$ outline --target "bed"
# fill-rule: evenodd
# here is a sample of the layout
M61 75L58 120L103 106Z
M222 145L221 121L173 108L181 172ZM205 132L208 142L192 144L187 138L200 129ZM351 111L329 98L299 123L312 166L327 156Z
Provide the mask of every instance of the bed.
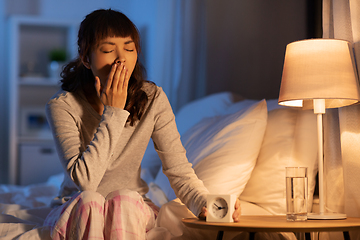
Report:
M280 107L275 99L271 100L250 100L229 92L221 92L203 98L187 104L176 113L176 120L182 141L187 151L188 160L193 164L196 173L208 188L210 192L236 194L241 201L242 215L285 215L285 166L301 166L308 167L309 200L308 211L312 210L315 181L317 170L316 117L311 110L301 110L293 108ZM41 226L50 209L49 204L52 198L56 196L64 175L58 174L50 177L46 182L27 186L0 185L0 239L50 239L50 229ZM162 172L161 163L150 141L142 166L142 177L149 185L148 197L161 208L157 221L156 227L147 233L147 239L216 239L216 232L188 229L181 223L181 219L187 217L195 217L176 197L166 177ZM258 237L265 239L297 239L293 233L261 233ZM224 234L224 239L247 239L247 233L238 233L234 232Z

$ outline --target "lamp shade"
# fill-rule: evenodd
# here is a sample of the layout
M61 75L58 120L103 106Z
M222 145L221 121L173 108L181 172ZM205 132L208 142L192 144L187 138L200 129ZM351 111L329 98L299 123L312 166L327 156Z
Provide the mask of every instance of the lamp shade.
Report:
M313 99L325 99L325 108L335 108L354 104L360 100L359 89L359 85L356 76L351 53L351 46L349 42L343 40L331 39L309 39L295 42L288 44L286 48L280 92L278 101L280 105L299 107L306 109L313 109Z

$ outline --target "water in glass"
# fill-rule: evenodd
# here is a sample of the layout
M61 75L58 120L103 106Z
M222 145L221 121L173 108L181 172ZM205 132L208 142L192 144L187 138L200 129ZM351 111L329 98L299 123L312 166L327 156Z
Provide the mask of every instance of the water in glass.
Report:
M290 221L303 221L307 220L307 192L308 178L306 177L286 177L286 191L287 197L286 195L287 213L287 220Z

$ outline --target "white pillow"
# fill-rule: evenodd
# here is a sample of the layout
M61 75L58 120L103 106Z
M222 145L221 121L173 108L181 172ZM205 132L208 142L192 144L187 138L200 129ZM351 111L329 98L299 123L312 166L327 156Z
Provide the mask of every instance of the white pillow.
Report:
M187 155L189 162L193 163L195 172L212 194L213 193L226 193L239 195L244 188L248 180L255 165L263 138L265 131L267 119L267 112L266 101L263 100L248 107L229 115L219 116L205 119L187 131L182 137L183 144L187 151ZM161 170L154 181L166 194L169 200L175 199L175 195L171 188L169 182Z
M182 136L188 129L192 127L203 119L209 117L213 117L217 115L223 115L235 112L241 109L249 106L257 101L254 100L245 100L241 101L243 98L239 95L229 92L219 92L221 93L216 93L191 102L182 107L176 114L176 120L178 131ZM161 167L161 161L157 153L154 148L154 144L151 138L147 148L142 161L142 167L150 169L152 174L155 169L154 178ZM237 102L237 104L233 103Z
M293 108L281 108L270 111L268 115L267 127L262 145L256 165L248 182L239 199L257 204L273 214L286 214L285 175L285 167L295 166L308 167L309 211L312 205L312 200L315 184L315 178L317 170L317 142L316 117L312 110L304 110Z
M205 118L223 114L225 109L226 109L234 103L242 99L240 96L233 93L227 92L222 92L220 93L216 93L197 100L191 102L187 104L178 111L175 116L178 130L181 135L196 124L200 122L201 120Z

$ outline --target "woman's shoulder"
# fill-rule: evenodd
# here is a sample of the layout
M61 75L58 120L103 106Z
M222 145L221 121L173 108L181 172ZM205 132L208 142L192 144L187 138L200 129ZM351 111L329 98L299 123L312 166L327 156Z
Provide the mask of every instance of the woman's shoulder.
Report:
M65 102L75 98L73 93L60 89L50 98L48 103L61 102Z
M146 93L148 97L150 97L156 93L158 88L158 86L154 83L150 81L144 81L143 85L142 86L142 90Z
M147 83L143 85L143 90L147 93L148 97L148 110L150 111L154 110L156 112L160 112L166 110L171 109L171 106L168 98L162 87L158 86L157 85L150 82L147 82Z
M50 99L47 105L50 106L70 106L73 108L77 106L77 105L81 105L82 100L81 99L82 97L80 92L71 92L63 90L60 90L54 94Z
M163 90L160 86L158 86L154 83L150 81L145 81L142 88L143 90L147 95L150 100L154 100L160 96L165 94Z

